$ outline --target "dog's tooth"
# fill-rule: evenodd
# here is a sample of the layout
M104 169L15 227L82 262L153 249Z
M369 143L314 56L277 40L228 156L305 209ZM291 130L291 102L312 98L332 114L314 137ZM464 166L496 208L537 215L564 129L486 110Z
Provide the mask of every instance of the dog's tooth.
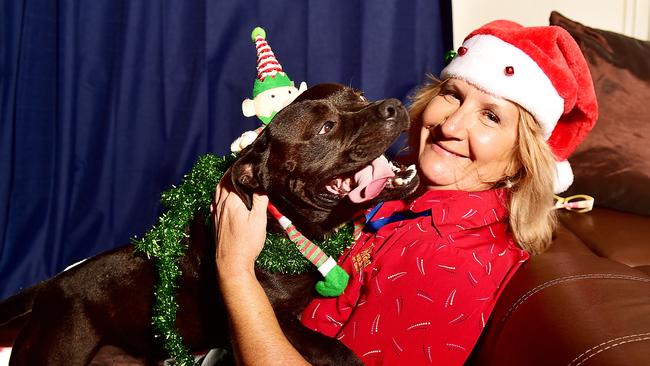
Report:
M403 179L399 177L398 177L393 180L394 184L400 186L404 184L404 179Z
M414 177L417 173L416 170L407 170L408 177L409 179Z

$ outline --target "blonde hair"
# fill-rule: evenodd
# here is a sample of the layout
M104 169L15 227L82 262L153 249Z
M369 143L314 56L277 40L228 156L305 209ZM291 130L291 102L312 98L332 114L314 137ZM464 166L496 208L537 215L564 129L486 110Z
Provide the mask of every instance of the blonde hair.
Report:
M509 219L510 229L517 244L531 254L539 254L546 250L550 244L557 220L553 205L553 183L555 171L555 161L552 153L548 145L542 136L540 127L532 115L523 108L518 105L519 115L517 141L513 153L513 159L504 171L513 173L495 182L490 182L494 188L506 188L509 192L507 205L509 212ZM412 149L418 146L423 113L430 101L439 94L442 86L447 80L441 81L429 75L429 82L425 83L411 98L411 103L409 110L411 121L411 126L409 132L409 144L412 150L409 159L417 161L417 149Z

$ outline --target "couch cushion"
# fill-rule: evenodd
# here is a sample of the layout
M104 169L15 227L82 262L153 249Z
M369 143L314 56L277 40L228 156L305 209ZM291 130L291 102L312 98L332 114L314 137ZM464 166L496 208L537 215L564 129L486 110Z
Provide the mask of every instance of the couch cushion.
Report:
M559 217L561 224L573 233L588 247L597 255L634 267L650 265L650 217L643 216L602 208L595 208L592 212L583 214L565 211L560 213Z
M596 256L596 253L590 248L574 233L563 224L561 219L553 235L553 240L551 245L545 253L560 253L576 255L585 255Z
M641 265L643 266L639 266L635 267L635 269L644 273L649 276L650 276L650 265Z
M606 207L650 216L650 100L650 43L607 31L592 28L573 21L554 11L550 18L550 24L563 27L575 38L586 58L591 71L599 104L599 118L593 130L587 138L569 159L573 167L575 178L574 184L566 194L584 193L595 197L597 206Z

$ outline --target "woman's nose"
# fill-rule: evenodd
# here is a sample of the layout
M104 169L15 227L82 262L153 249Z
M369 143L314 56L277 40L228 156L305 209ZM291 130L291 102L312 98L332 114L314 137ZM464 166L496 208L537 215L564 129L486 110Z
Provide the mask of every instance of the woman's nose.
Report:
M468 115L462 107L458 107L449 111L447 115L444 119L440 126L440 129L445 138L462 139L466 136L469 123L468 119Z

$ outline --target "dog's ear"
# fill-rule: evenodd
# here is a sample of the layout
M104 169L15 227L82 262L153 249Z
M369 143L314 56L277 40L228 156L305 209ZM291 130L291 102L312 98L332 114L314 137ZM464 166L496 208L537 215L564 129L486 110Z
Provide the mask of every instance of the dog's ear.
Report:
M309 88L300 94L292 103L298 103L302 101L309 100L314 100L325 99L335 93L345 89L345 86L341 84L331 83L324 83L315 85Z
M265 162L268 156L268 140L265 133L263 133L249 146L241 152L239 157L235 162L231 168L231 177L233 186L236 192L241 198L248 209L252 209L252 196L254 191L264 191L266 186Z

